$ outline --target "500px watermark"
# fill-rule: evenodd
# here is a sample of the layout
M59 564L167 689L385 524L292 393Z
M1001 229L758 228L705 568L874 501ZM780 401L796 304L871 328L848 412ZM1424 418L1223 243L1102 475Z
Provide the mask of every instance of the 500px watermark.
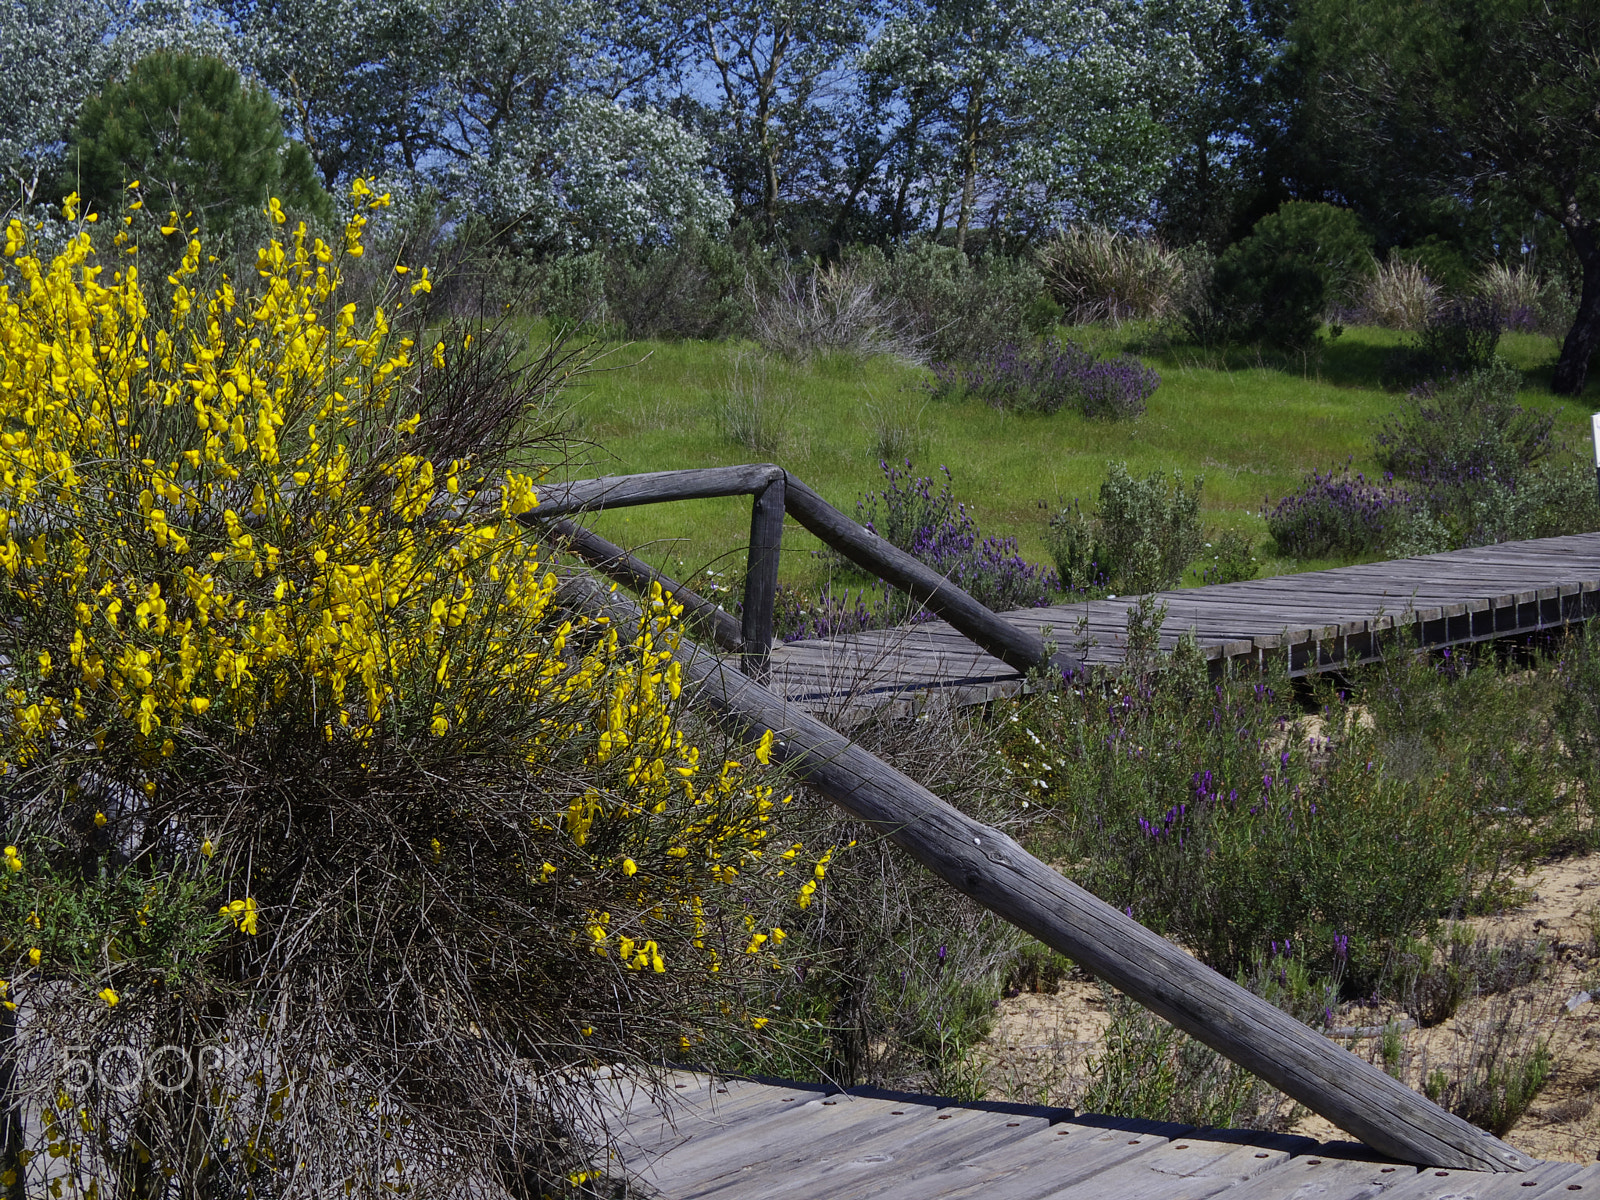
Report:
M178 1092L211 1073L221 1071L227 1059L224 1046L211 1044L192 1047L165 1044L149 1048L140 1048L125 1044L115 1044L96 1051L86 1046L63 1046L60 1066L60 1083L69 1093L84 1091L95 1085L114 1092L135 1094L147 1086L163 1093Z

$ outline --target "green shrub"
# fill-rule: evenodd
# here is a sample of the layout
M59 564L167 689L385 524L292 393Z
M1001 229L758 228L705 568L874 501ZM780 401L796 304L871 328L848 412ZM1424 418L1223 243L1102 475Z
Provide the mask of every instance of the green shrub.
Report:
M1240 582L1254 579L1260 571L1260 565L1254 553L1254 540L1248 533L1234 529L1224 529L1211 532L1209 541L1201 549L1212 552L1208 555L1202 553L1200 557L1203 564L1202 582L1207 585ZM1208 556L1211 562L1204 562Z
M1087 517L1076 503L1052 518L1048 540L1063 586L1072 592L1095 588L1125 595L1174 588L1203 545L1203 532L1198 513L1203 480L1198 478L1186 489L1181 474L1175 471L1170 479L1159 469L1142 480L1132 478L1124 464L1112 464L1100 487L1096 514Z
M237 285L207 272L196 240L166 284L100 268L84 222L54 259L36 257L20 220L8 227L0 342L8 347L0 445L0 606L8 677L0 756L7 782L0 808L0 979L30 1038L0 1042L0 1075L23 1114L26 1148L7 1139L1 1166L31 1196L65 1168L102 1195L376 1194L394 1185L426 1194L520 1195L562 1189L564 1176L589 1167L590 1064L690 1056L702 1042L762 1038L745 993L784 966L782 922L823 895L826 852L795 845L764 769L772 742L734 749L687 720L671 604L657 592L637 619L612 621L572 608L549 559L518 518L537 504L536 474L555 459L551 400L584 360L555 346L533 356L486 328L397 329L389 321L406 292L366 314L343 302L342 266L360 255L365 217L385 203L360 182L339 250L300 229L261 248L259 271ZM178 1077L174 1088L127 1088L75 1075L64 1049L95 1063L131 1054Z
M1217 260L1206 307L1190 315L1191 330L1204 339L1257 341L1294 350L1312 342L1330 304L1357 302L1366 279L1373 274L1372 240L1351 211L1320 203L1290 201L1258 223L1247 238L1229 247Z
M1289 680L1270 675L1211 682L1188 668L1120 675L1021 703L1003 745L1010 765L1051 819L1054 839L1046 851L1097 895L1231 975L1288 941L1313 975L1342 976L1357 995L1382 985L1398 948L1500 888L1506 876L1593 828L1586 801L1569 784L1568 766L1549 750L1550 674L1396 651L1389 661L1354 676L1343 692L1325 687L1316 725L1304 720Z
M1038 249L1038 262L1050 292L1072 324L1167 318L1177 313L1185 293L1187 271L1182 257L1153 239L1114 231L1102 226L1074 225L1057 233Z
M970 258L954 248L923 240L888 257L872 246L851 252L844 259L874 281L877 296L890 303L906 334L915 339L928 359L944 362L967 362L1002 345L1023 343L1053 327L1058 314L1038 301L1048 298L1041 274L1031 263L998 255Z
M1404 398L1375 434L1374 449L1379 464L1396 475L1415 480L1453 480L1470 477L1492 477L1514 486L1524 473L1542 461L1550 450L1554 417L1525 410L1515 403L1522 381L1519 371L1502 361L1494 361L1456 381L1415 391Z
M1469 1046L1467 1066L1454 1079L1441 1070L1432 1071L1422 1087L1429 1098L1471 1123L1497 1136L1505 1134L1527 1110L1553 1072L1554 1062L1547 1038L1539 1038L1533 1031L1530 1016L1508 1000L1491 1001L1489 1017Z
M1590 465L1558 454L1552 438L1554 417L1526 410L1516 403L1521 374L1500 359L1445 386L1414 389L1378 430L1374 451L1381 464L1407 481L1412 512L1396 533L1393 548L1400 553L1422 553L1510 540L1552 536L1600 528L1600 509Z
M689 231L669 245L653 247L632 255L614 255L609 259L605 285L610 313L632 339L720 339L736 336L748 328L751 313L747 279L752 267L751 255L734 244Z
M160 51L135 62L126 75L86 101L72 135L67 162L83 196L100 207L119 209L124 188L138 180L147 205L182 216L201 213L211 227L226 228L243 212L263 206L274 195L293 210L329 217L332 204L314 174L309 154L303 144L285 141L280 111L261 87L243 84L237 71L216 58Z

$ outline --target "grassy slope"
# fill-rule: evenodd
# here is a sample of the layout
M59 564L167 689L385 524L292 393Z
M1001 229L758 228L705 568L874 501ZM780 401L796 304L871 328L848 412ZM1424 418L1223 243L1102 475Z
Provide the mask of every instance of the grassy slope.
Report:
M841 359L774 368L770 387L789 404L783 448L775 457L838 506L853 513L858 497L881 485L873 411L893 410L919 430L918 470L932 475L941 463L953 471L956 496L968 504L985 533L1016 535L1026 557L1048 562L1043 540L1047 517L1064 500L1077 497L1091 505L1108 461L1125 461L1136 475L1160 468L1204 474L1206 519L1214 526L1235 526L1264 536L1261 504L1297 487L1307 471L1353 462L1369 472L1372 428L1396 403L1376 382L1383 355L1403 336L1389 331L1354 328L1307 358L1284 364L1180 350L1144 354L1164 379L1142 419L1113 425L1065 413L1047 417L1008 415L976 402L947 403L926 397L927 372L882 359L863 364ZM646 343L617 348L605 362L611 369L586 377L572 401L581 436L594 443L575 476L731 464L759 457L722 434L717 411L736 358L758 352L748 343ZM603 532L684 578L706 564L739 573L749 501L725 500L623 510L596 521ZM1557 412L1562 436L1573 447L1586 443L1590 401L1557 398L1547 388L1557 343L1530 335L1507 335L1501 352L1530 375L1523 403ZM811 537L793 528L786 537L785 575L798 583L820 574ZM1138 346L1142 330L1096 328L1070 332L1108 352ZM1329 564L1279 562L1266 564L1271 573Z

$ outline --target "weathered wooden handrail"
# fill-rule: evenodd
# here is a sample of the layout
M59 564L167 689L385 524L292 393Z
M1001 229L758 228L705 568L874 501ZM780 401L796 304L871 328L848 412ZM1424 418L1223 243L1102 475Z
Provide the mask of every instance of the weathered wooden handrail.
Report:
M534 515L542 519L572 513L672 501L754 494L785 474L782 468L772 464L748 464L731 467L692 469L603 477L539 488L539 507Z
M783 518L787 512L814 535L853 562L906 593L987 652L1022 673L1044 664L1048 655L1043 640L999 616L942 575L841 513L796 477L771 463L605 477L554 486L541 492L539 505L521 519L533 525L567 514L671 501L750 494L755 496L741 625L743 663L747 674L764 679L773 635L773 616ZM624 564L621 550L614 548L590 560L603 572L627 582L653 570L636 559ZM686 607L710 604L701 598L672 587ZM607 563L615 563L629 578L612 571ZM1058 653L1058 665L1075 666Z
M776 735L775 757L838 806L890 838L943 880L1108 982L1156 1013L1379 1151L1404 1161L1442 1168L1507 1172L1527 1170L1536 1162L1502 1141L1462 1120L1193 958L1033 857L1007 835L973 820L835 731L685 639L678 652L697 700L713 709L741 736L754 740L770 728ZM638 620L639 607L590 580L574 577L563 582L562 601L584 611L628 622Z

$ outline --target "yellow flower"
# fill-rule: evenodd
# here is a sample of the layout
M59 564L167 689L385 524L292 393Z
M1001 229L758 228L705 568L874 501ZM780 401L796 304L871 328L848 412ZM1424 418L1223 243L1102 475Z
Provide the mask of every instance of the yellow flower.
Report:
M107 823L107 818L103 811L97 811L94 818L94 822L97 827L103 828Z
M638 869L636 864L632 858L624 858L622 866L625 875L630 876L634 875Z
M40 965L42 960L42 950L36 947L30 949L28 956L30 964L36 967Z
M213 857L215 849L212 842L208 839L202 842L200 849L202 856L208 859Z
M98 997L109 1007L115 1007L119 1002L120 998L116 991L108 985L98 993Z
M759 1030L765 1027L769 1022L770 1018L764 1017L759 1017L752 1020L751 1024L754 1029Z
M258 932L257 919L257 905L253 898L235 900L219 909L219 914L230 917L233 921L236 929L249 935L254 935Z
M6 866L11 873L18 874L23 871L23 863L18 849L13 845L9 845L4 848L3 854Z

